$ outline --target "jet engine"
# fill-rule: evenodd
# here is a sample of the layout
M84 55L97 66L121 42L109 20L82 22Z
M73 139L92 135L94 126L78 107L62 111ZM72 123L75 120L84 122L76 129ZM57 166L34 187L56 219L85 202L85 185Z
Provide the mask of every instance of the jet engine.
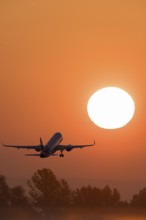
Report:
M34 149L38 152L42 150L40 149L36 149L38 148Z
M66 149L67 152L68 150L68 152L72 150L73 149L71 145L68 145Z

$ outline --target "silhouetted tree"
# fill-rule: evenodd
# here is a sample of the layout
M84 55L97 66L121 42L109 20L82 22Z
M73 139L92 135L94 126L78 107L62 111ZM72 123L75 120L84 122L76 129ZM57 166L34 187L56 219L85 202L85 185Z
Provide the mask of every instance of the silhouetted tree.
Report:
M120 202L120 195L119 191L115 188L114 187L112 194L112 198L111 205L114 206L118 206Z
M104 206L106 207L111 206L112 200L112 191L108 185L106 186L102 189L102 196L103 206Z
M96 187L92 187L92 190L90 194L91 199L90 197L90 203L93 208L93 206L100 207L102 206L102 194L101 189Z
M74 192L73 200L73 204L76 206L88 206L92 207L97 206L95 207L100 206L102 206L102 198L101 191L100 189L95 187L91 187L89 184L87 187L81 187L80 189L76 189Z
M0 208L4 207L8 207L10 204L10 190L8 184L7 184L4 176L2 175L0 175Z
M132 200L131 198L130 205L133 207L139 207L140 205L139 199L139 195L135 195L137 194L133 195Z
M61 179L59 185L60 183L60 206L64 206L66 207L71 205L72 197L72 191L67 182L65 179Z
M88 204L87 205L88 201L89 198L88 197L87 187L82 187L79 189L78 187L74 192L74 205L79 206L87 206ZM88 187L90 187L89 185Z
M136 207L146 208L146 188L144 188L138 192L140 193L138 194L133 195L131 202L130 201L131 206Z
M111 207L118 206L118 205L120 201L120 195L119 191L115 188L112 190L108 185L106 186L102 189L102 196L103 206L107 207Z
M117 189L114 188L112 191L109 186L106 186L102 189L95 187L88 186L86 187L82 187L79 189L77 189L74 191L74 195L73 200L74 205L80 206L97 207L105 207L118 206L118 205L120 201L120 194Z
M119 207L126 208L130 206L128 202L129 201L124 200L126 201L122 201L120 200L118 204Z
M40 170L37 170L31 178L32 179L28 181L27 184L29 187L29 194L32 200L33 205L37 208L41 209L43 212L47 214L51 212L58 207L60 207L66 205L70 202L70 197L71 191L66 181L62 179L59 181L53 172L49 169L44 169Z
M25 195L25 191L23 187L21 186L17 186L15 187L14 187L10 189L11 197L11 206L14 207L30 207L29 200L27 196Z

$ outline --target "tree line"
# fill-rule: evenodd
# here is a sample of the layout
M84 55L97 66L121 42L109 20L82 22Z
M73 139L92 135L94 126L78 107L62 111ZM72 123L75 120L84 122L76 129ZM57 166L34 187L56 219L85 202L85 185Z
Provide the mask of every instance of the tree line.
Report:
M14 187L10 187L6 181L6 177L0 174L0 210L4 209L6 210L12 208L25 208L37 213L43 213L47 214L55 212L62 209L69 208L80 207L93 208L120 207L125 207L146 208L146 187L139 191L139 193L132 196L132 198L129 202L121 200L121 197L119 192L116 188L112 189L107 185L102 188L90 186L90 185L75 189L71 189L68 183L65 179L61 179L57 178L55 174L49 169L43 168L45 169L37 170L27 182L28 191L25 190L23 186L19 185Z

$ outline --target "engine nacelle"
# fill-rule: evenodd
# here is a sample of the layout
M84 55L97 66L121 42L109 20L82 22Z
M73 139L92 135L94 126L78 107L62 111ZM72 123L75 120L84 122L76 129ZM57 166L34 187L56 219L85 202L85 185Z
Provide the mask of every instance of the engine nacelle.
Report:
M73 149L71 145L68 145L66 149L67 152L68 150L68 152L72 150Z
M42 150L40 149L34 149L38 152Z

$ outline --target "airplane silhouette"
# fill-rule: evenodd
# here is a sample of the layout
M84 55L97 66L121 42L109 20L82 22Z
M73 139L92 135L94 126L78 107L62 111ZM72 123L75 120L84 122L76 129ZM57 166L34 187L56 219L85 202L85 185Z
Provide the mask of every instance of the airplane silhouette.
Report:
M92 146L96 145L95 144L95 140L93 144L81 145L62 145L60 144L63 139L63 137L61 133L60 132L56 132L50 139L45 146L43 143L42 138L40 138L40 145L32 146L27 146L11 145L7 145L3 144L4 147L8 147L20 149L31 149L35 150L41 153L35 154L27 154L24 156L38 156L42 158L46 158L50 156L57 156L64 157L63 151L66 150L66 151L70 151L77 148L82 148ZM61 152L60 154L56 154L56 151L60 151Z

